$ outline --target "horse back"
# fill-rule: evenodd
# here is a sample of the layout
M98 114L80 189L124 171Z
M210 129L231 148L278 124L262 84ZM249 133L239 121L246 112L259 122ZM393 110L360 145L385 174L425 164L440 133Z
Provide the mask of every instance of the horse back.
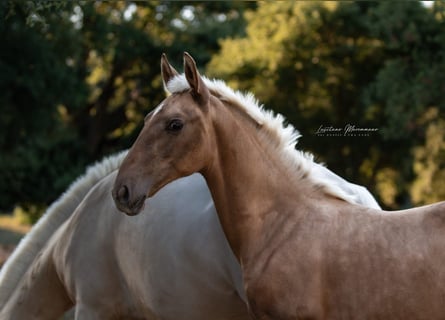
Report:
M424 215L424 228L445 228L445 201L443 201L438 203L413 209L411 209Z

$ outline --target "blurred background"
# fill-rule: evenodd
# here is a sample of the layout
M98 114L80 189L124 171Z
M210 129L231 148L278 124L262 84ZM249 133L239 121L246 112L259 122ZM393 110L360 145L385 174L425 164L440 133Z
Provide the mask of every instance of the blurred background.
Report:
M84 172L86 166L104 156L130 147L141 127L144 116L164 98L159 65L161 53L165 52L174 66L182 72L182 55L185 50L191 53L203 74L225 80L232 88L253 92L265 107L283 114L302 133L298 148L312 152L333 171L351 181L366 186L385 209L399 209L445 200L445 1L397 1L323 2L301 1L242 2L110 1L4 1L0 2L0 37L2 44L0 52L0 213L0 224L10 225L10 237L0 241L14 243L27 226L15 226L11 218L32 224L48 205L57 198L76 177ZM321 127L343 128L347 125L378 129L367 135L321 135L316 132Z

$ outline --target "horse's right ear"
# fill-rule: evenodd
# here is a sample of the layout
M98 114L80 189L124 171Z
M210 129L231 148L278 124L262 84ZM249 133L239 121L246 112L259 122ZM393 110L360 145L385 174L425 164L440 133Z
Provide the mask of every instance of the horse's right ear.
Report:
M210 94L208 89L199 73L194 60L187 52L184 52L184 69L185 77L190 86L192 94L195 98L200 100L203 104L207 104L209 100Z
M179 74L175 69L168 61L167 57L165 53L163 53L161 57L161 71L164 88L168 93L167 85L170 80Z

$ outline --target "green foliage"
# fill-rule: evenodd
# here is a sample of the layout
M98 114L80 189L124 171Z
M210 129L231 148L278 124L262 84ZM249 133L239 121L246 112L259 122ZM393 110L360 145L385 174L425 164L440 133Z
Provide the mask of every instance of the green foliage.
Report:
M212 59L207 68L213 75L221 75L233 85L241 89L253 91L267 106L285 115L304 134L301 147L309 149L321 156L330 168L353 181L364 184L379 197L385 206L394 208L422 202L418 196L411 200L412 191L411 186L421 171L412 169L420 158L413 158L413 151L424 144L424 140L429 123L418 121L429 107L437 107L437 117L442 118L445 107L444 67L445 41L444 9L436 3L432 11L415 1L401 2L261 2L257 10L246 13L247 34L244 38L223 40L221 52ZM362 127L379 128L378 133L365 137L321 137L314 132L322 125L341 128L348 124L353 124ZM438 186L444 186L438 175L432 178ZM443 163L443 159L435 156L434 160ZM438 194L434 188L429 191Z
M379 196L384 205L391 208L435 201L442 198L444 169L443 160L443 118L445 107L445 4L437 0L429 10L416 1L382 2L306 2L302 1L244 2L190 2L166 1L128 2L19 0L0 2L0 33L3 48L0 52L0 181L0 209L9 210L14 206L42 208L56 198L87 164L116 150L127 148L137 136L143 118L164 96L159 70L159 55L165 51L174 63L180 63L182 51L189 51L201 66L207 65L206 75L225 78L231 86L254 92L261 102L286 116L304 135L300 147L312 151L333 170L351 180L365 185ZM324 137L314 134L320 125L342 127L348 124L379 129L368 137Z
M245 7L255 7L252 3L240 4L214 3L210 4L157 1L143 2L94 2L25 0L19 1L4 1L0 5L2 48L0 55L0 126L1 130L0 137L0 209L7 211L17 205L29 208L41 208L53 201L83 169L89 163L117 150L121 150L129 146L138 132L145 114L164 97L159 71L159 58L162 52L166 52L175 59L185 50L192 51L200 65L204 65L219 48L218 37L243 35L243 11ZM39 214L31 214L33 220Z
M445 110L444 88L443 84L445 80L445 56L444 23L435 19L432 13L421 6L419 2L405 3L401 2L391 3L384 2L369 13L371 17L369 22L371 34L378 38L385 43L385 65L378 71L375 83L370 89L374 102L384 105L385 126L382 131L385 138L390 139L398 139L407 134L411 134L416 128L416 120L424 111L426 107L437 105L441 111Z
M411 194L414 203L419 204L426 204L434 202L441 201L445 198L445 189L443 183L445 179L445 119L437 117L438 108L431 108L426 114L430 117L426 131L425 144L414 148L414 155L415 159L414 166L414 170L416 174L416 178L411 187Z
M60 119L57 113L57 107L64 99L79 94L73 90L83 85L71 77L71 70L59 56L64 53L59 51L56 42L51 40L46 25L39 23L31 23L29 17L37 15L31 2L13 2L0 4L0 12L4 22L0 27L0 32L5 50L0 50L0 86L2 94L0 98L1 111L0 116L0 148L2 152L0 159L1 184L0 191L0 202L3 209L17 202L26 203L47 203L55 198L55 193L60 193L84 164L77 155L80 151L78 139ZM53 7L44 7L49 11ZM67 163L71 163L67 170Z

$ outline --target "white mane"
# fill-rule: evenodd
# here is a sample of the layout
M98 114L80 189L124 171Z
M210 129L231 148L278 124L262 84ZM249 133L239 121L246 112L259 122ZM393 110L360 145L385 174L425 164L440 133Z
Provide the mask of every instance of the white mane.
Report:
M211 80L203 76L202 78L205 84L213 95L224 101L240 108L259 124L262 126L262 131L266 131L268 135L274 137L276 151L280 152L284 161L289 164L293 172L301 177L308 177L316 185L321 188L327 193L333 196L352 203L356 202L356 198L344 192L340 187L317 175L311 175L312 169L315 163L312 154L298 150L295 147L301 135L291 124L285 124L285 118L281 115L265 109L258 102L252 93L245 94L234 90L227 86L223 80ZM166 85L166 90L170 93L179 93L191 89L183 73L170 80Z
M25 237L21 241L18 246L0 270L0 309L2 308L24 274L39 251L44 247L48 240L60 226L68 219L75 209L95 184L110 173L118 169L128 151L125 151L109 157L89 167L84 175L76 179L63 195L50 206L42 217Z

